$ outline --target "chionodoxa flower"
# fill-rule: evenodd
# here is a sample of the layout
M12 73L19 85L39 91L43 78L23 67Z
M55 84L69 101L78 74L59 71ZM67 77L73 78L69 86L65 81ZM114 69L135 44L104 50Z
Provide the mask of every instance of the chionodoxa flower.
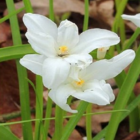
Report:
M124 14L120 16L123 18L123 19L131 21L133 23L138 27L140 27L140 14L132 15L128 15Z
M105 60L101 60L94 62L86 68L78 71L78 70L72 71L75 72L70 74L75 76L74 78L70 77L62 84L56 89L52 89L49 93L49 97L59 106L63 109L67 111L72 113L76 113L78 111L76 110L72 110L68 104L67 105L67 100L69 96L72 96L90 103L94 103L100 105L104 105L108 104L114 100L114 95L110 85L104 81L106 80L114 77L117 75L126 67L132 62L135 56L135 54L133 50L127 50L109 60L103 59ZM77 74L74 73L77 72Z
M124 14L120 16L123 18L123 19L131 21L133 23L138 27L140 27L140 14L132 15L128 15ZM101 48L98 48L97 53L97 58L101 59L105 57L106 51L111 47L105 47Z
M27 37L28 38L28 42L32 45L30 46L39 54L29 54L24 56L20 61L22 65L36 74L42 76L44 85L48 88L50 89L55 88L57 87L67 79L70 72L71 66L76 66L82 69L91 63L92 63L92 58L88 53L95 49L99 48L108 47L117 44L120 40L117 34L107 30L103 29L91 29L84 32L79 35L77 26L73 23L67 20L62 21L57 29L56 24L49 19L41 15L28 13L24 15L23 20L24 23L27 28L26 38Z

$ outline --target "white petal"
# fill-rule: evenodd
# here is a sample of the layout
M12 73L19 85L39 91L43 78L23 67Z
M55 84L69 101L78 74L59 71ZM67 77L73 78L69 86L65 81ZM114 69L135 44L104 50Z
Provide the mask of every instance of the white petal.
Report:
M56 24L46 17L38 14L34 14L29 13L25 14L24 13L23 20L23 21L28 30L29 30L33 31L37 33L38 32L42 32L53 37L55 40L57 37L57 28Z
M103 59L105 57L106 53L109 48L110 47L105 47L101 48L98 48L97 51L97 58L99 59Z
M81 80L79 78L79 72L81 69L75 66L71 66L70 71L69 77L76 81L77 81Z
M58 57L56 58L48 58L44 61L43 66L43 82L46 87L50 89L55 88L65 81L67 78L70 70L70 66L65 60Z
M43 33L38 33L38 32L36 33L31 31L27 31L26 36L28 38L28 42L30 43L32 47L36 52L44 55L48 57L53 57L57 55L55 48L56 47L56 43L54 39L50 36L48 36Z
M80 37L79 42L77 46L70 51L73 53L88 53L98 48L105 47L109 47L118 43L119 43L120 39L117 34L108 30L102 29L90 29L80 34Z
M87 140L87 137L83 137L83 140Z
M129 15L123 14L121 17L126 20L128 20L132 22L138 27L140 27L140 14L133 15Z
M46 58L47 57L42 56L44 55L32 54L27 54L29 55L25 55L24 57L20 59L20 64L22 65L33 72L34 73L41 76L42 74L42 69L43 63Z
M74 91L70 85L61 85L61 86L57 88L59 89L53 89L49 92L49 96L58 106L66 111L73 113L77 113L77 110L72 110L68 104L67 105L67 100L68 98Z
M108 91L103 89L106 89L101 87L103 86L101 82L102 81L95 80L91 83L87 83L84 87L83 91L79 92L81 91L77 91L77 93L72 95L73 96L79 99L83 100L87 102L94 103L100 105L105 105L110 103L110 94L112 94L112 92L108 94L109 93L105 91Z
M110 102L114 101L115 97L115 96L110 85L111 84L106 84L105 81L101 80L100 82L102 85L102 87L103 91L107 93L109 97L109 100Z
M73 23L67 20L64 20L64 22L63 20L58 28L58 37L57 39L60 46L67 46L70 50L70 48L75 46L79 41L78 29L76 25L76 24Z
M132 62L135 57L135 52L132 50L127 50L125 51L124 51L118 55L109 60L104 59L104 60L97 61L93 63L88 67L87 66L86 72L86 76L84 71L80 74L87 80L91 80L95 79L102 80L104 79L105 80L112 78L116 76L125 68Z
M64 58L64 59L72 65L79 67L79 68L83 69L88 66L88 65L92 63L92 57L88 54L72 54L74 55L70 55Z

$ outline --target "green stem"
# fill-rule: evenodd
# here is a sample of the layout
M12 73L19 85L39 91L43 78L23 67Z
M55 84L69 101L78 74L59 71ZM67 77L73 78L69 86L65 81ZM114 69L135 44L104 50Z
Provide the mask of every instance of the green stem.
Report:
M63 135L60 140L68 140L69 136L72 132L75 127L83 114L85 111L89 103L82 101L81 101L79 106L78 107L78 113L74 116L76 117L71 118L65 127L63 133Z
M51 117L52 105L52 100L48 97L47 105L46 109L46 113L45 118L50 118ZM54 11L53 4L53 0L49 0L49 17L53 22L55 20ZM50 120L45 120L44 127L45 136L44 134L43 136L43 140L44 140L48 137L48 133L50 122Z
M6 16L0 19L0 23L1 23L7 20L12 16L19 13L25 9L24 7L22 8L21 8L10 13Z
M133 112L129 114L129 131L131 132L138 131L139 127L139 122L138 124L139 120L139 110L138 106L132 111ZM132 94L131 95L129 101L129 103L132 103L130 102L136 98L136 97L134 93Z
M35 124L35 140L39 140L41 136L40 135L41 127L42 123L43 111L43 91L42 78L40 76L36 76L36 119L40 119L40 121L36 121Z
M125 32L125 27L123 19L120 19L120 27L119 25L120 29L119 27L120 31L120 35L121 43L122 45L124 43L126 39Z
M30 0L23 0L24 5L26 10L26 12L31 13L33 13L33 10Z
M56 105L55 112L55 132L52 140L56 140L59 139L60 140L61 136L62 136L63 128L63 112L64 112L60 107Z
M139 123L135 123L138 122L139 122L139 113L138 115L139 110L137 106L132 112L131 114L130 112L129 119L129 124L130 132L135 131L137 131L139 127ZM115 80L119 88L120 89L123 83L124 79L126 75L124 71L116 77ZM133 92L132 91L129 101L130 102L135 99L135 96Z
M118 32L120 22L121 16L124 10L128 0L125 0L121 1L118 7L119 7L119 10L118 10L114 20L114 25L113 23L112 31L117 32Z
M129 49L138 36L140 33L140 28L137 28L136 30L127 43L123 50Z
M67 112L63 110L58 106L56 106L56 110L55 115L56 116L55 123L55 132L54 136L52 140L56 140L61 138L63 130L63 124L64 116L66 113ZM67 103L67 104L71 105L70 104L72 100L72 97L69 97Z
M138 110L139 110L137 106L133 111L134 112L130 113L129 118L129 124L130 132L137 131L139 127L138 123L135 122L139 122L139 117ZM123 20L121 17L119 25L120 35L121 40L122 44L124 43L125 39L125 29ZM124 49L128 49L132 44L135 40L138 35L139 35L140 31L140 30L137 29L136 31L131 38ZM119 4L120 4L120 0L116 0L115 3L116 1L116 7L117 11L120 9ZM133 93L132 95L131 93L130 101L131 101L135 98Z
M117 12L119 9L120 0L115 0L115 5Z
M2 123L0 123L0 126L14 125L17 124L25 123L37 121L40 121L40 119L33 119L29 120L19 121L14 122ZM104 114L110 113L121 112L128 112L128 110L124 109L122 110L115 110L109 111L111 110L107 111L101 112L92 113L88 113L87 115L87 113L82 115L83 116L91 115ZM71 115L69 116L63 116L63 119L70 118L72 118L76 116L77 115ZM52 118L42 118L42 122L44 120L55 120L55 117L50 117Z
M118 27L119 25L119 27L120 38L122 45L125 40L125 28L124 23L122 18L120 16L120 21ZM120 8L120 4L121 0L115 0L115 4L117 11L118 12ZM118 48L118 47L117 46L117 48Z
M139 110L138 106L132 111L133 112L129 114L129 132L132 132L140 130L139 129ZM130 101L134 100L136 97L133 97L133 99L130 98Z
M136 58L135 59L131 65L131 66L128 73L127 74L127 75L121 88L119 94L115 103L114 110L122 109L125 108L126 105L131 95L131 93L135 84L136 81L139 75L140 71L140 67L139 63L140 57L140 46L137 52ZM123 113L119 112L118 113L114 115L115 114L112 114L108 127L108 129L106 135L106 140L110 140L114 139L119 123L120 122L120 118L122 114Z
M50 118L51 116L52 107L52 103L53 103L51 99L48 97L48 99L46 109L46 113L45 118ZM44 125L44 130L46 134L45 133L44 140L46 140L48 136L48 132L50 123L50 120L45 120Z
M139 124L136 122L139 122L139 119L138 108L137 106L129 116L129 124L130 132L137 131L139 127ZM120 19L120 23L119 25L120 29L119 27L120 32L120 36L122 44L124 43L125 39L125 30L124 23L122 19ZM138 28L136 31L129 40L127 44L124 49L124 50L129 48L135 40L138 35L139 35L140 31ZM120 0L116 0L116 5L118 11L119 9L119 4ZM131 97L130 101L134 99L134 97ZM130 95L133 96L133 95L134 94Z
M92 126L91 119L92 121L92 116L88 115L86 117L86 132L87 138L88 140L92 140ZM90 103L87 108L86 113L91 113L92 111L92 104Z
M21 111L22 120L29 120L31 119L30 112L29 93L29 89L27 80L25 78L27 77L27 73L26 69L22 67L19 63L19 60L16 60L17 69L19 82L20 97ZM17 16L15 15L11 17L10 16L10 21L12 33L13 41L14 45L18 45L22 44L20 36L20 32L18 23ZM24 139L28 140L32 140L33 139L32 132L32 127L31 122L29 122L25 124L22 124L23 131L23 135ZM14 3L13 0L6 0L7 5L9 13L13 12L14 11L15 11Z
M89 15L89 0L85 0L85 13L84 18L83 31L84 31L88 29Z
M60 140L67 140L69 136L72 132L79 120L86 109L88 105L88 103L83 101L81 101L79 106L78 109L78 114L75 115L75 117L70 119L65 128L64 127L63 135ZM83 31L87 30L88 29L89 15L89 1L87 0L85 0L85 11L84 20Z
M117 33L119 28L120 19L126 5L128 0L125 0L121 1L119 5L119 10L118 10L114 20L114 25L113 23L112 31ZM114 57L114 46L112 46L111 48L110 46L109 53L112 57L113 55ZM117 45L117 50L121 50L119 45L118 47ZM117 6L118 8L118 4L119 2L117 2Z
M120 122L126 118L139 104L140 99L140 95L132 101L127 107L126 109L130 110L129 111L122 114L121 118L119 122ZM108 126L106 127L95 136L92 140L99 140L103 138L104 138L105 135L107 130ZM137 121L137 123L138 123L138 122Z
M54 0L49 0L49 17L53 22L55 19L54 14L53 1Z

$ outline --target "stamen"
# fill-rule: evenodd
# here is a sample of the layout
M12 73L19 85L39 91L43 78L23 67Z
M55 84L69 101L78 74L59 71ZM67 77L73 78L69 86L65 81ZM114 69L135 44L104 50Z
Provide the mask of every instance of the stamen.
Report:
M60 52L63 54L67 52L68 50L69 49L65 46L60 46L62 47L59 47Z
M98 51L102 51L100 52L105 51L105 49L103 46L102 48L98 48Z
M75 81L75 82L77 86L82 86L83 85L85 81L81 79L79 80L81 81Z

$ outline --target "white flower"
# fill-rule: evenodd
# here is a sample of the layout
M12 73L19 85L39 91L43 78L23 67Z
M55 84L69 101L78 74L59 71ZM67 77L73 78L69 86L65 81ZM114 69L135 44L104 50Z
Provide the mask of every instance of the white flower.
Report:
M38 54L29 54L24 56L20 61L22 65L36 74L42 76L44 85L49 88L54 88L58 86L67 79L68 76L71 68L71 65L75 65L78 67L83 68L92 63L92 58L88 53L97 48L99 48L103 46L106 47L116 44L120 41L119 37L114 33L110 31L102 29L91 29L84 32L79 35L77 26L73 23L67 20L61 22L58 28L57 28L56 24L49 19L41 15L28 13L24 15L23 20L24 24L26 25L27 29L26 37L28 38L28 42L30 43L32 47Z
M83 137L83 140L87 140L87 137Z
M98 48L97 51L97 58L99 59L103 59L105 57L107 50L111 47L100 47L102 48Z
M140 27L140 14L133 15L129 15L123 14L121 17L126 20L128 20L132 22L138 27Z
M75 113L77 112L76 110L72 110L68 104L67 103L67 99L70 95L79 99L83 100L87 102L94 103L100 105L104 105L108 104L114 100L114 95L110 85L105 82L105 80L115 77L117 75L126 67L132 62L135 56L135 54L133 50L127 50L109 60L103 59L105 60L101 60L94 62L85 69L79 71L78 76L79 80L74 80L77 79L68 78L67 82L64 82L66 83L60 85L57 89L52 89L49 94L49 97L59 106L63 109L69 112Z

